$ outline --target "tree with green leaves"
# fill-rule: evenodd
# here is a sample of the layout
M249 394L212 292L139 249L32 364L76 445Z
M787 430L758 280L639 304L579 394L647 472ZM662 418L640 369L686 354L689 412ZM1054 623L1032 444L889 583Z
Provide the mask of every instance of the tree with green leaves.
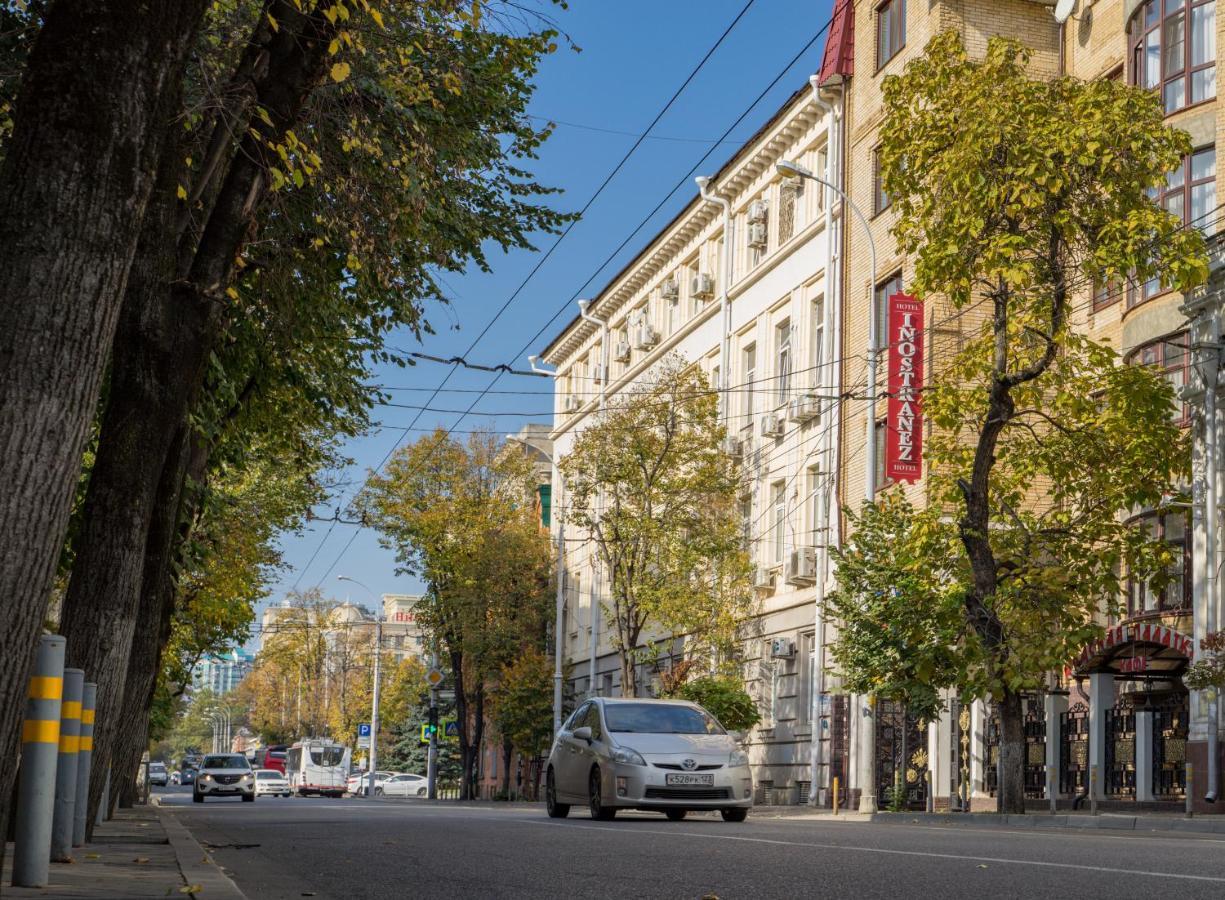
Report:
M956 33L945 33L883 86L886 110L881 155L883 186L898 211L893 234L914 263L913 292L922 297L941 296L960 311L985 306L982 327L950 361L938 360L923 399L933 430L927 444L929 512L914 512L893 501L854 520L863 527L836 556L839 583L830 605L844 622L835 652L849 684L931 706L941 686L995 702L1001 719L999 808L1007 812L1024 812L1022 692L1042 687L1045 673L1065 665L1119 605L1123 576L1160 579L1169 553L1123 521L1126 511L1156 506L1184 480L1190 462L1186 440L1173 420L1174 393L1158 372L1120 364L1115 350L1077 335L1070 320L1077 291L1122 278L1158 279L1184 292L1206 275L1203 237L1147 197L1191 149L1187 135L1166 126L1155 95L1112 80L1034 79L1026 71L1030 51L1014 41L993 37L982 60L971 59Z
M736 513L740 478L731 460L720 450L726 429L718 421L717 399L702 371L673 355L665 359L579 433L570 452L558 462L565 480L567 523L590 542L601 565L610 600L600 605L621 663L621 693L627 697L639 696L638 665L655 657L675 637L683 637L685 655L715 663L731 659L740 627L751 612L750 566Z
M490 696L490 715L493 726L502 739L503 777L502 793L509 797L511 788L510 768L513 755L517 751L529 767L527 782L533 791L538 780L539 761L547 753L552 741L553 661L538 646L526 649L513 661L503 665Z
M427 594L414 608L420 624L448 659L455 699L463 777L460 797L474 797L478 756L484 734L489 686L496 681L503 664L517 657L526 645L543 642L550 616L551 553L547 536L542 530L532 500L534 493L533 460L516 445L504 444L490 433L478 431L462 443L441 429L394 454L382 474L372 474L362 495L361 505L382 535L381 542L396 552L400 571L420 576L427 584Z

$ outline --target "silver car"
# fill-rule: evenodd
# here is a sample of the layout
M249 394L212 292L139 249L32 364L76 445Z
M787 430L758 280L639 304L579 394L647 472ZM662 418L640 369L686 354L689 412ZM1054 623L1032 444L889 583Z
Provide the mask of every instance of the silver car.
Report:
M743 821L752 805L752 783L747 756L712 716L698 705L689 702L641 699L594 698L581 704L563 725L555 739L546 769L546 803L549 817L564 818L574 804L587 804L593 819L610 820L621 807L665 812L670 820L682 820L689 810L719 810L726 821Z

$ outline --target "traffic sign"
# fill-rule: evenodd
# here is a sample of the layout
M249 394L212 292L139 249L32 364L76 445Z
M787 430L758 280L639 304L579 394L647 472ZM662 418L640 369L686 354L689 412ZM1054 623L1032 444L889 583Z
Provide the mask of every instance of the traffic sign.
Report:
M451 737L459 737L458 720L445 720L443 724L444 726L444 736L449 738Z
M360 749L369 749L371 740L369 733L365 735L359 735L357 739L357 747Z
M441 684L444 679L443 673L437 667L429 670L426 677L427 682L431 688L436 688Z
M368 723L360 723L358 726L358 738L368 738L371 734L371 725Z

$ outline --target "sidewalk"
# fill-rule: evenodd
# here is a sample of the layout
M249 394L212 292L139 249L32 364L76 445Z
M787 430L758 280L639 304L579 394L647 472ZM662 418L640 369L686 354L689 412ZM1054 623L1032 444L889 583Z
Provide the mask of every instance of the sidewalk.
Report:
M1225 834L1225 815L1202 816L1190 818L1175 814L1150 813L1130 814L1115 812L1104 812L1096 816L1086 812L1061 812L1057 814L1034 812L1023 815L1007 815L995 813L964 813L880 812L874 814L840 813L836 816L826 810L816 811L802 806L779 806L775 807L755 807L751 815L756 818L772 818L857 824L923 825L949 828L968 827L972 828L993 827L1004 829L1063 829L1149 832Z
M244 896L210 859L201 847L179 822L152 805L117 810L115 818L95 828L93 842L74 851L75 862L70 864L51 863L49 885L44 888L20 888L11 886L13 844L8 845L5 855L1 893L6 897L48 900L110 900L114 898L191 897L207 900L245 900Z

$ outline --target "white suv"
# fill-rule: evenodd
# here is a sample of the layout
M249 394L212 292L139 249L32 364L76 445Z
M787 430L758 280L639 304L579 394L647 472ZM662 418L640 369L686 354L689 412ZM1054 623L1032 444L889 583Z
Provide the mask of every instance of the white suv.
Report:
M244 802L253 802L256 796L255 779L248 760L243 754L206 755L196 777L193 792L193 801L201 804L206 796L240 796Z

